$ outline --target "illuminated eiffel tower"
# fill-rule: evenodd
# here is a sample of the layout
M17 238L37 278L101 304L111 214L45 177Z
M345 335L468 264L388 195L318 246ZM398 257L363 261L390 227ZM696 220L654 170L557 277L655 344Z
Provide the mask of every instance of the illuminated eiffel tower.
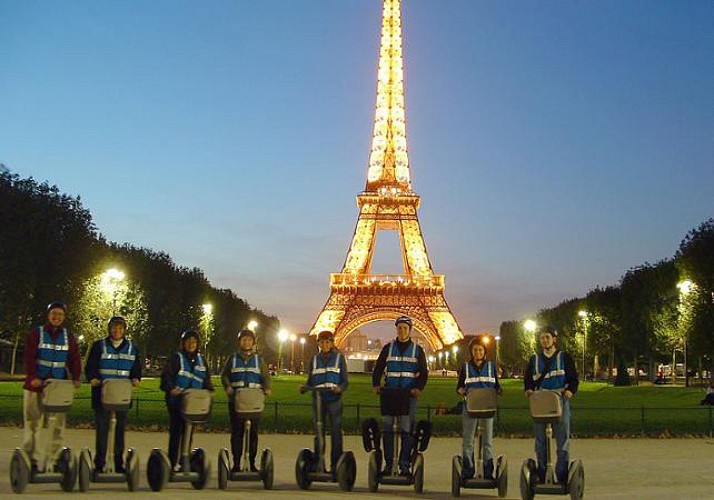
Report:
M342 271L330 275L331 293L309 334L314 335L323 330L333 331L339 347L351 332L363 325L374 321L395 319L403 314L413 318L415 329L425 336L431 348L437 350L464 337L444 298L444 276L435 274L429 261L417 214L421 199L412 191L406 137L402 48L401 0L384 0L378 74L376 108L366 187L357 197L359 215L353 238ZM372 275L371 268L377 233L382 230L398 231L404 271L402 275Z

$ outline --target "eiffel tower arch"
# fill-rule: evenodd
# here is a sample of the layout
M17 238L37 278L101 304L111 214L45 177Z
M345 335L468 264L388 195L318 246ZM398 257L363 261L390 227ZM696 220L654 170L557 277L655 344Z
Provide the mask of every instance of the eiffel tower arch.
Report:
M463 334L444 297L445 277L435 274L429 260L417 213L420 206L420 198L412 189L409 161L407 151L402 52L401 0L383 0L382 21L374 127L369 158L366 188L357 197L359 213L351 244L341 272L330 274L330 295L309 333L315 335L323 330L334 331L337 345L342 345L347 336L357 328L373 321L388 320L407 315L413 319L415 329L424 335L431 349L437 350L462 338ZM403 268L402 274L372 274L371 267L378 231L398 231Z

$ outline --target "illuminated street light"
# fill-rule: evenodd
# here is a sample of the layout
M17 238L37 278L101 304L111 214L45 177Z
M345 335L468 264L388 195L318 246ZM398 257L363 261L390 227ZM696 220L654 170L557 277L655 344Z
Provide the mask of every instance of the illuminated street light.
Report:
M680 282L676 285L682 295L686 295L690 293L691 289L692 289L693 283L692 281L687 279Z
M289 339L290 333L284 329L280 329L277 335L279 342L279 355L278 370L280 371L282 367L282 352L283 344Z
M583 321L583 332L582 355L582 376L584 381L586 378L585 360L586 352L587 334L588 322L587 320L589 315L588 311L584 310L578 311L578 315Z
M213 308L212 304L208 303L203 303L202 306L203 314L207 316L211 315L213 310Z
M293 372L296 372L294 363L295 357L295 342L297 339L297 335L293 333L289 334L289 339L291 343L291 350L290 367Z
M252 330L254 333L258 325L258 322L254 320L250 320L247 325L247 329Z
M110 268L101 274L101 286L107 293L111 293L112 299L112 316L116 315L116 302L119 289L119 285L126 277L125 273L115 268Z
M529 332L533 333L536 331L537 325L535 321L530 319L529 319L525 321L523 325L525 329Z
M691 280L687 279L680 282L676 285L679 290L679 302L680 316L682 313L682 299L688 295L692 290L694 284ZM688 341L686 329L685 329L682 336L684 357L684 363L685 387L689 387L688 368ZM672 367L673 377L673 381L676 382L676 376L675 351L673 351L673 362Z

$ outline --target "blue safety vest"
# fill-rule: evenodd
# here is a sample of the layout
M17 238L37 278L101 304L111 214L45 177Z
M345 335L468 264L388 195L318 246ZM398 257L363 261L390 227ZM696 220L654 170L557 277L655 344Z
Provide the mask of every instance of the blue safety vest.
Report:
M311 374L307 384L316 388L333 388L339 386L341 382L341 372L340 368L341 362L341 355L337 350L332 350L327 357L317 354L313 357ZM322 395L324 401L336 401L341 395L330 392L323 392Z
M50 332L43 327L38 327L39 339L38 347L35 364L38 377L42 379L52 378L59 379L68 379L68 374L66 364L68 358L69 342L69 334L67 329L63 328L59 331L56 339L52 339Z
M202 357L200 353L196 353L196 363L192 366L185 354L181 350L176 354L178 354L180 362L180 368L175 381L176 387L183 389L187 389L191 388L196 389L202 389L206 375L206 368Z
M385 386L390 387L411 388L415 387L418 374L418 366L417 359L418 347L412 340L404 352L401 352L396 341L390 344L386 365L385 376Z
M566 384L564 354L562 351L558 351L550 363L549 371L546 373L540 386L541 389L555 390L564 388ZM533 380L536 381L540 378L545 369L545 361L543 356L537 354L533 356Z
M112 344L110 339L106 338L100 341L101 353L99 363L99 371L100 379L113 379L117 378L124 379L129 378L136 359L138 355L138 350L131 341L125 340L116 349Z
M465 376L464 385L466 389L481 388L496 388L496 371L494 363L491 361L484 361L480 369L477 368L474 363L470 362L465 363Z
M246 359L238 353L234 353L232 361L230 375L230 385L234 388L262 388L262 377L260 368L262 361L257 353L254 353Z

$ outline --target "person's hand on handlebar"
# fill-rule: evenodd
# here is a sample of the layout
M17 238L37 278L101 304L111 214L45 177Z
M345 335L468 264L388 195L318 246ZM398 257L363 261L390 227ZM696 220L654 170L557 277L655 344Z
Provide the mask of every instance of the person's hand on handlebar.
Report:
M183 391L179 388L175 387L176 388L171 389L169 393L172 396L176 397L181 395Z
M300 394L304 394L307 390L307 386L305 385L299 385L298 388L298 392L299 390Z
M340 394L342 391L341 387L337 386L336 386L332 388L332 392L338 394Z
M92 378L90 381L90 386L93 387L98 387L101 385L101 381L100 380L96 378Z
M78 389L81 385L81 381L77 380L73 380L73 384L75 389Z
M570 390L566 389L564 392L564 396L568 399L571 399L573 396L574 395Z
M225 388L226 395L230 397L231 396L234 394L234 390L233 387L229 386Z
M464 396L465 396L466 392L465 388L461 387L456 390L456 391L459 395Z
M410 392L413 397L418 399L421 395L421 390L417 388L412 388Z
M30 382L30 387L34 388L38 388L42 386L42 380L38 378L33 378Z
M381 390L380 386L373 386L373 392L378 395L379 393L380 395Z
M272 390L270 389L266 389L264 392L265 396L271 396L272 394Z
M535 392L532 390L526 390L525 393L526 397L531 397L531 395Z

